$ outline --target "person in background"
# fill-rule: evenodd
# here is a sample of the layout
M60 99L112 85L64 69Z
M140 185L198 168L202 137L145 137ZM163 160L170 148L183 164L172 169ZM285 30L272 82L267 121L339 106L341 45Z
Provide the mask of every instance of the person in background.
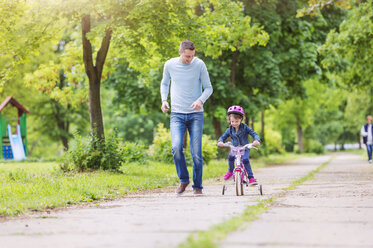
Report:
M368 115L366 118L367 123L362 126L361 130L361 134L363 138L363 142L366 146L368 155L368 162L371 163L372 163L372 159L373 141L373 137L372 120L372 116Z

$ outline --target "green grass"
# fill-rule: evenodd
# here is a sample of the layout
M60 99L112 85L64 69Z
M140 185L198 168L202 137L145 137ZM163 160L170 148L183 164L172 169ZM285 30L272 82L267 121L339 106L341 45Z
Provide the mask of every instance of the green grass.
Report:
M348 150L349 152L353 152L353 153L358 155L363 156L366 158L368 158L367 153L368 152L364 149L356 149L352 150Z
M312 179L314 175L326 166L334 157L333 157L311 172L307 175L299 179L292 182L285 192L276 194L265 200L260 200L258 204L248 206L245 210L243 214L234 217L228 220L213 226L208 230L195 233L190 235L185 242L179 245L179 248L197 248L201 247L208 248L215 248L219 247L218 243L222 240L227 237L229 233L233 232L248 225L253 221L259 218L259 215L265 211L274 203L276 199L282 196L287 192L294 189L296 186L300 185L306 181Z
M130 164L123 168L123 173L115 173L104 171L100 171L80 173L63 173L56 162L42 163L15 162L0 163L0 215L14 215L32 210L41 210L97 200L111 199L123 196L128 193L176 185L178 184L178 180L175 168L173 164L167 164L152 162L142 165L134 164ZM222 176L227 170L228 166L226 160L215 160L204 166L203 176L204 180L210 179ZM268 164L277 163L291 160L301 156L288 154L289 155L273 155L268 158L252 159L252 166L255 173L255 168L262 167ZM191 176L192 167L188 167Z
M352 153L363 156L367 156L367 153L365 149L364 150L365 146L363 143L362 147L364 148L360 149L351 149L339 150L335 151L331 150L326 152L329 153L334 153L338 152L337 153L341 152L341 153L345 152Z
M127 193L164 187L164 186L177 185L178 181L174 165L170 165L154 162L142 165L130 164L125 167L122 174L103 171L99 171L82 173L63 173L59 168L58 163L21 163L0 163L0 215L16 215L22 212L33 210L39 210L83 202L110 199L125 195ZM226 164L221 161L213 161L209 165L204 167L204 179L213 178L222 175L226 170ZM192 168L188 168L191 172Z

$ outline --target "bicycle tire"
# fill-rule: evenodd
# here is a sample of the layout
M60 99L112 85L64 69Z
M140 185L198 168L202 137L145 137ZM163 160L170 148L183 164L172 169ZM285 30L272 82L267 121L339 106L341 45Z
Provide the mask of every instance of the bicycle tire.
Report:
M240 185L241 185L241 195L244 195L244 187L242 181Z
M242 186L241 179L242 181L241 177L241 173L239 171L235 171L235 180L236 192L236 196L242 195L241 194L241 184Z

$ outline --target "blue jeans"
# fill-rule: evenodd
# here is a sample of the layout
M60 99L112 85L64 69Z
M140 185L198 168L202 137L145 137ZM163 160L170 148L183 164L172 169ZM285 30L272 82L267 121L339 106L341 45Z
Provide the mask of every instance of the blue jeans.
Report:
M249 179L252 178L254 178L250 163L249 158L250 150L246 150L244 154L241 158L242 162L243 163ZM228 160L229 170L231 172L233 172L234 168L235 155L229 154Z
M371 144L366 144L367 151L368 155L368 160L372 160L372 155L373 145Z
M189 174L187 168L184 154L183 150L184 140L184 135L187 129L190 136L190 149L193 161L193 189L203 189L202 182L203 165L202 152L202 139L203 121L204 119L203 112L199 112L186 114L172 112L170 118L170 125L172 145L172 152L177 173L181 183L185 184L189 183Z

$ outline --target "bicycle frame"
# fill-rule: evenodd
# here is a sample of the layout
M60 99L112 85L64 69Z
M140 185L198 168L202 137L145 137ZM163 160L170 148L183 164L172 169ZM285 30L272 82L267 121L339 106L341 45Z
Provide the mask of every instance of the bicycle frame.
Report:
M247 178L247 174L244 166L241 160L241 159L244 154L246 150L246 148L250 149L255 148L253 149L258 149L252 144L248 144L244 146L236 146L238 147L233 146L230 142L228 142L223 145L226 147L230 147L231 151L231 154L235 156L235 160L234 165L235 165L234 172L239 172L241 176L241 183L243 182L245 177ZM242 175L243 172L243 177Z
M241 159L245 152L245 147L238 147L230 146L232 155L236 156L235 157L235 161L234 163L235 169L234 167L234 172L238 171L241 175L241 182L243 182L245 177L247 177L247 174L244 166Z

